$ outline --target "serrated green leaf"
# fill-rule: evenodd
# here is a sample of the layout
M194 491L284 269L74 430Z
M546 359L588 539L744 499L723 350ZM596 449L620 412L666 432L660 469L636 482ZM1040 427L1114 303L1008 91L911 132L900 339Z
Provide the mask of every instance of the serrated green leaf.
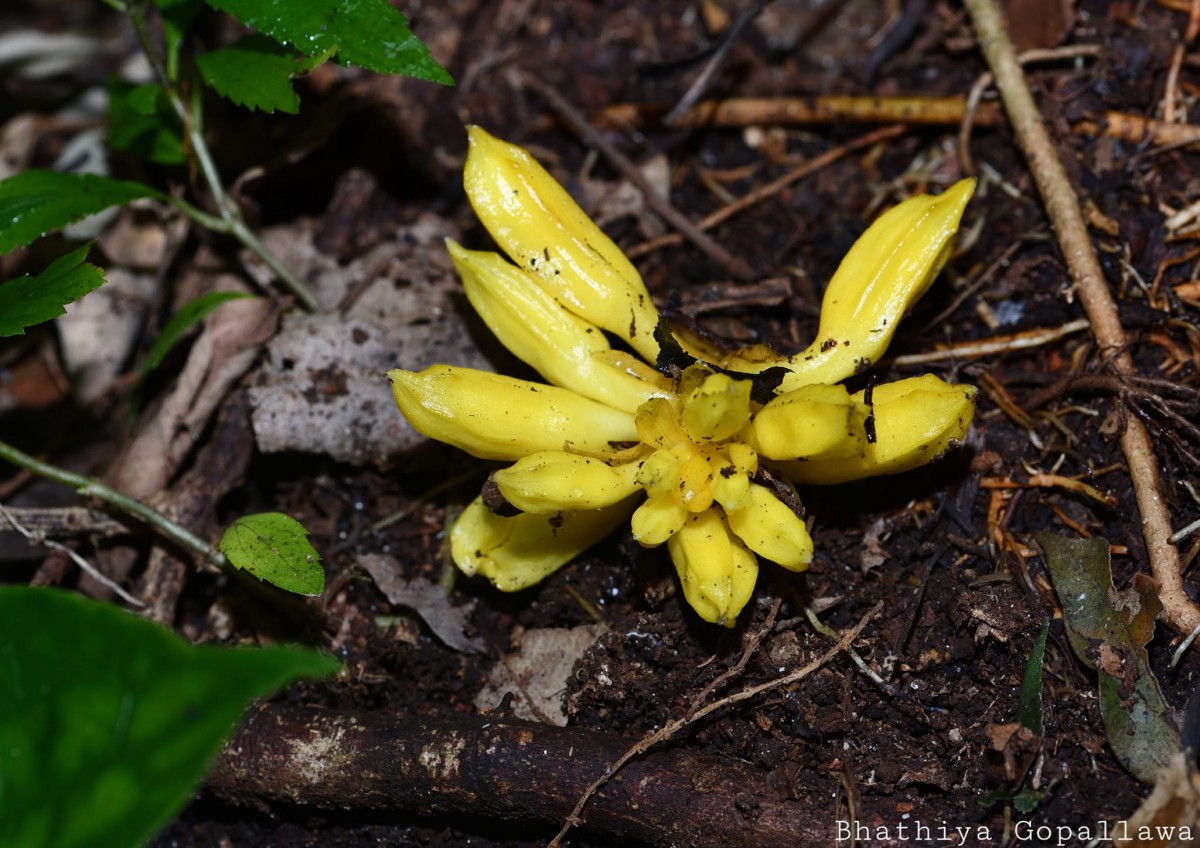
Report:
M1044 622L1026 665L1020 690L1017 717L1018 722L1039 737L1044 736L1043 689L1043 665L1045 648L1049 629L1048 617Z
M128 151L152 162L168 165L183 163L187 159L178 115L173 112L162 89L155 85L148 84L132 87L114 78L109 84L108 117L108 143L115 150Z
M409 29L407 19L385 0L292 0L286 4L275 0L205 0L214 8L232 15L245 24L310 56L337 50L341 59L377 72L400 74L443 84L453 84L452 78L432 57L426 47Z
M183 306L168 322L147 353L139 374L143 377L157 366L167 354L189 329L210 314L223 303L233 300L254 297L250 293L236 292L210 292L194 299Z
M292 78L307 70L294 51L265 36L255 34L246 37L229 46L197 57L196 63L204 79L217 93L241 106L270 113L279 111L295 115L299 110L299 98L292 86Z
M102 269L85 261L92 243L88 243L66 254L55 261L40 274L23 276L0 284L0 337L22 335L27 328L55 318L65 313L65 305L98 288L106 282Z
M1153 635L1154 623L1161 609L1153 581L1144 575L1136 575L1131 589L1119 593L1112 584L1108 542L1103 539L1078 540L1043 532L1035 537L1045 552L1047 569L1063 606L1069 642L1080 660L1097 671L1101 710L1109 743L1118 760L1140 781L1153 783L1158 771L1180 747L1180 735L1150 665L1144 646Z
M123 204L142 197L163 197L160 192L144 184L119 180L92 174L73 174L37 169L28 169L0 182L0 255L30 243L38 237L114 205Z
M249 700L260 697L300 677L327 675L338 668L333 658L297 648L231 649L190 645L167 630L112 606L52 588L0 587L0 843L7 848L84 848L141 845L183 805Z
M234 522L224 533L219 543L219 548L234 566L247 571L262 580L296 594L311 596L319 595L324 590L324 574L319 555L308 541L306 528L294 519L282 513L264 513L244 517Z

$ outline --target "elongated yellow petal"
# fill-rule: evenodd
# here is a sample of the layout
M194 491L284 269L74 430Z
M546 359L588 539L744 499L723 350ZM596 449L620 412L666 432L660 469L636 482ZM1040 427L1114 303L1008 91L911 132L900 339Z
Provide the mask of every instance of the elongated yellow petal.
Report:
M789 358L776 358L758 348L731 357L726 367L754 373L781 364L789 370L778 389L785 392L810 383L835 383L870 365L883 355L900 320L928 288L950 254L961 217L975 186L974 179L963 179L939 196L917 196L902 202L877 219L854 244L829 283L822 304L817 338L807 349Z
M722 517L712 510L693 515L668 541L668 551L679 575L686 600L705 621L732 626L752 594L758 571L757 559L731 532Z
M542 514L552 514L560 511L597 509L607 507L626 499L640 489L636 476L638 463L629 463L613 467L600 460L580 455L548 450L524 457L511 466L494 473L492 477L504 498L521 511Z
M655 547L664 543L682 528L691 515L670 492L650 497L637 508L631 519L631 526L633 538L644 547Z
M633 416L567 390L467 368L436 365L418 373L398 369L388 372L397 404L409 423L422 435L450 444L481 458L515 461L528 454L571 446L598 452L610 449L611 443L637 440Z
M797 484L833 484L873 476L898 473L918 467L936 459L962 441L973 417L976 388L969 386L948 384L933 375L924 375L877 386L873 391L873 399L875 442L866 444L862 454L840 458L778 463L776 467ZM863 403L865 394L860 392L853 397Z
M490 511L477 497L462 513L450 532L451 556L457 566L468 575L481 574L502 591L518 591L539 582L600 540L626 519L632 506L632 501L602 509L546 515L523 513L513 517L501 517Z
M754 420L744 433L744 437L761 455L774 460L805 458L825 458L861 455L866 445L865 423L867 406L854 400L842 385L813 384L799 388L775 397L755 415Z
M624 370L606 364L611 347L603 331L563 307L546 292L532 274L513 265L496 253L467 250L448 238L447 247L472 306L505 347L536 370L551 383L630 413L652 396L666 396L661 378L648 383Z
M570 196L525 149L495 138L478 126L468 127L469 150L464 172L464 188L477 215L499 245L517 264L539 276L549 294L575 314L626 340L651 363L657 359L658 345L652 336L659 317L639 273L614 243L591 221Z
M747 495L736 508L726 513L730 528L754 553L793 571L803 571L810 565L813 554L813 544L805 523L767 488L757 484L751 484Z
M708 377L686 397L681 415L681 422L688 435L695 441L723 441L741 430L749 422L751 382L747 380L735 380L724 374L718 373Z

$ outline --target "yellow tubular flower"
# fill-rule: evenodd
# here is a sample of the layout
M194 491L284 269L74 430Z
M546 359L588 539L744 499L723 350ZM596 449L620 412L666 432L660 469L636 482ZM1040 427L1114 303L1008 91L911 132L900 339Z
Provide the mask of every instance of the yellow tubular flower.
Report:
M911 470L938 458L962 442L973 418L976 389L970 386L948 384L933 375L923 375L877 386L873 391L875 442L866 445L861 455L831 460L820 459L785 463L779 465L789 479L802 484L832 484ZM853 397L863 403L864 391Z
M649 363L657 360L658 346L652 335L660 317L638 272L615 244L599 230L564 189L524 148L497 139L478 126L468 126L469 149L464 171L464 187L473 208L498 245L521 267L529 269L540 278L546 291L570 311L628 341Z
M568 445L584 451L602 452L611 449L613 443L637 439L632 416L562 388L534 383L467 368L436 365L418 373L398 369L388 372L397 404L407 420L420 433L459 448L479 458L514 461L529 454L549 450L561 450Z
M668 381L656 372L632 374L608 362L604 357L612 352L609 343L599 328L565 310L539 286L533 275L509 263L495 253L466 250L451 239L446 242L454 266L462 280L469 301L505 347L536 370L551 383L631 413L652 396L669 394Z
M668 550L678 573L686 600L701 617L713 623L731 625L752 594L758 571L756 558L731 532L725 521L710 511L692 515L668 541Z
M791 483L833 483L907 470L931 461L963 440L973 415L975 390L925 375L851 394L838 382L883 354L897 323L944 263L973 183L965 180L937 198L912 198L882 216L852 248L825 293L818 343L790 358L763 347L738 352L720 369L712 351L691 340L685 346L698 361L666 378L651 367L659 350L652 335L659 317L635 269L528 153L472 127L465 179L469 199L497 242L516 262L447 243L471 303L505 346L542 375L549 386L448 365L389 374L397 404L416 430L481 457L512 463L491 475L497 494L519 513L505 518L492 499L472 501L450 532L451 555L461 571L484 576L505 592L528 588L569 561L628 519L634 540L647 548L666 544L687 601L705 621L732 626L753 592L760 556L794 572L808 568L814 547ZM744 373L780 366L786 375L773 398L764 399ZM624 339L638 354L612 349L602 330Z
M778 390L784 392L812 383L836 383L876 362L885 352L901 319L926 291L950 255L961 217L975 186L974 178L962 179L940 196L920 196L907 199L879 217L851 248L830 281L823 298L817 338L808 348L787 359L759 346L731 357L726 366L733 370L753 373L781 364L788 370Z
M591 510L549 515L526 513L507 518L496 515L480 499L476 498L462 513L450 532L451 556L459 568L468 575L481 574L502 591L518 591L536 584L606 536L627 518L630 504L607 510Z

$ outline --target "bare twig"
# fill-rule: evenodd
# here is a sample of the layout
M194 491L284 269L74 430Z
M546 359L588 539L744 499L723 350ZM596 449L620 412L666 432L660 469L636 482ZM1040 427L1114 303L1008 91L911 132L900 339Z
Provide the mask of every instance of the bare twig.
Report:
M589 124L582 114L577 110L555 89L531 74L522 72L520 78L523 84L539 93L587 145L597 148L613 166L641 192L647 204L700 250L734 277L743 280L753 279L757 275L744 260L731 254L709 237L689 218L661 197L638 167L620 152Z
M991 68L1018 141L1026 157L1074 281L1074 287L1089 318L1102 358L1108 358L1118 376L1132 375L1135 370L1117 310L1090 239L1077 196L1039 114L995 0L964 0L976 31L981 48ZM1200 623L1200 608L1188 597L1181 579L1179 553L1169 540L1173 530L1162 490L1157 458L1148 431L1135 417L1128 417L1120 437L1137 500L1151 569L1158 582L1165 622L1180 635L1190 634Z
M854 627L844 632L833 647L802 667L780 677L754 686L747 687L729 696L719 699L691 712L684 717L669 722L662 728L646 736L631 747L586 789L559 832L549 844L547 848L559 848L562 840L572 827L581 823L580 815L591 798L628 763L654 746L669 739L682 729L700 720L716 710L754 697L764 692L792 684L809 676L842 652L848 649L866 627L867 623L881 611L883 604L879 603L874 606Z
M65 555L83 571L132 606L141 607L145 604L131 595L122 587L94 567L89 561L67 546L47 538L27 529L14 514L0 503L0 517L14 530L23 536L32 544L38 544Z

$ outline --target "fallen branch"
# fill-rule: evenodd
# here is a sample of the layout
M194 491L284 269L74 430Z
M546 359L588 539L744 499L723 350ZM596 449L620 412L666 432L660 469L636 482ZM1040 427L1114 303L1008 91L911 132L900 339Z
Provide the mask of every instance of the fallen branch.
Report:
M1126 378L1135 372L1117 310L1090 239L1077 196L1038 111L995 0L964 0L976 31L981 48L992 71L1018 141L1026 157L1074 281L1074 286L1091 324L1102 360L1108 361L1117 375ZM1200 608L1188 596L1183 586L1178 551L1170 542L1172 530L1151 437L1139 419L1128 417L1120 437L1138 504L1151 569L1159 585L1164 621L1180 635L1187 635L1200 625Z
M605 771L631 745L628 737L485 716L458 716L426 720L378 713L335 714L311 708L273 703L252 714L215 763L206 785L233 802L247 803L250 798L309 805L324 808L431 814L462 814L513 821L560 823L596 775ZM792 798L787 786L772 789L769 775L742 761L679 750L659 750L631 762L591 800L586 828L626 842L654 845L753 845L757 848L798 848L833 845L835 813L832 800L811 792Z

